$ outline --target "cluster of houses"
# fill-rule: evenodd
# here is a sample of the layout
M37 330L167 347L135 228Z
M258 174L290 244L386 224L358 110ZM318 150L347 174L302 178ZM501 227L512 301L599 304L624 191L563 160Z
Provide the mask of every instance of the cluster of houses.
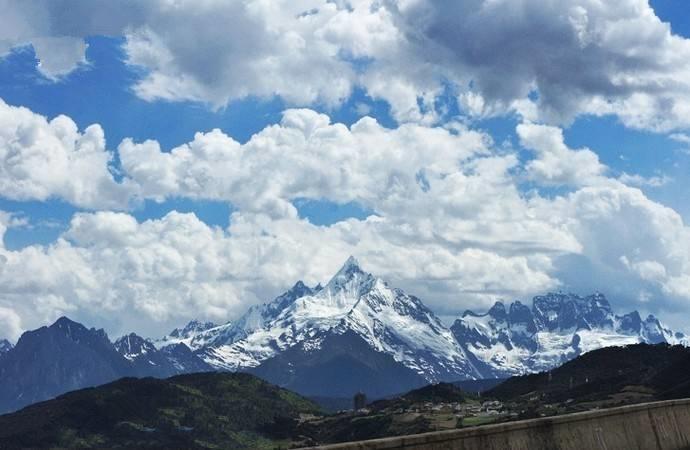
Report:
M482 416L493 416L498 415L504 412L504 406L502 402L498 401L486 401L482 403L471 402L435 403L428 402L416 404L408 408L401 408L395 412L400 414L407 413L422 413L429 412L447 414L453 414L459 417Z

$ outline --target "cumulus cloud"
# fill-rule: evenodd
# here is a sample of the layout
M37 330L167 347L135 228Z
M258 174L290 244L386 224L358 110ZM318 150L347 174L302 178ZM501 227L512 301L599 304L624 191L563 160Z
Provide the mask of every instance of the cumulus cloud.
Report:
M489 115L511 110L536 114L540 120L567 122L579 114L617 114L627 126L662 130L687 126L687 117L690 41L671 33L670 26L659 19L646 0L603 2L586 0L548 1L475 0L466 2L413 0L399 4L398 12L409 36L417 43L417 53L423 53L428 61L436 64L461 86L470 86L469 93L460 94L466 104L473 105L475 112ZM525 103L532 92L537 97L536 101ZM537 110L524 110L531 103L537 106Z
M690 241L688 228L674 211L647 198L642 191L611 177L589 149L568 149L558 128L524 123L517 128L523 145L534 150L535 157L523 163L514 152L496 148L489 136L460 125L434 128L413 123L389 130L367 117L348 127L310 110L287 110L280 123L266 127L243 145L218 130L197 134L191 142L166 152L156 141L123 141L119 148L123 182L105 186L133 189L138 196L158 200L174 197L227 201L235 206L227 230L206 225L194 215L172 212L162 218L139 222L129 213L106 211L76 214L56 242L13 250L0 247L0 307L11 307L21 319L21 327L33 327L66 313L91 320L98 316L112 329L155 333L195 315L219 321L234 318L249 305L268 299L300 278L311 284L326 281L350 253L359 256L367 268L419 296L443 315L455 315L465 308L486 306L497 299L509 300L560 287L577 290L597 289L614 294L614 303L629 309L636 296L646 310L686 310L690 295L686 284L690 271ZM350 219L319 227L298 216L293 201L304 198L359 203L374 213L364 220ZM75 128L53 125L23 109L16 116L26 115L40 124L38 135L62 143L86 139ZM69 178L40 189L13 175L2 192L70 192ZM539 185L566 184L566 193L547 197L519 190L526 173ZM88 173L108 174L104 146L96 144L99 165ZM0 233L4 233L16 217L0 215ZM33 152L18 153L17 161L29 159ZM111 195L108 188L89 198Z
M3 336L12 341L16 341L23 330L20 316L12 308L0 306L0 329L3 330Z
M0 98L0 196L15 200L45 200L51 198L58 198L82 207L93 208L125 208L131 192L130 187L117 183L108 169L113 154L106 150L104 133L100 125L91 125L81 132L70 118L61 115L49 121L44 117L22 107L9 106Z
M87 63L85 56L87 45L82 39L70 37L46 37L32 39L32 45L39 60L38 68L48 79L57 80L71 72L81 65L86 65Z
M587 148L576 150L569 149L565 144L562 129L555 127L527 123L523 123L518 125L516 130L520 140L521 145L536 152L536 157L527 164L526 169L528 176L532 179L542 184L581 186L595 183L603 178L606 168L599 160L597 154Z
M218 130L197 134L193 141L170 151L163 151L155 140L138 143L125 139L118 149L123 170L141 189L143 195L157 199L173 196L225 200L244 210L260 211L274 217L295 216L297 212L290 202L298 198L327 199L340 203L357 202L377 211L401 197L408 198L421 191L420 178L437 177L457 170L461 161L489 152L490 138L482 133L466 130L458 134L442 128L431 128L410 124L392 130L384 128L373 118L363 118L349 128L341 124L331 124L328 116L309 110L286 110L280 123L266 128L242 145Z
M279 96L294 105L336 104L348 97L354 86L363 87L370 96L388 101L397 120L430 123L440 118L436 100L450 88L467 114L483 116L517 112L533 122L567 123L580 114L615 114L628 126L662 131L690 126L690 40L674 35L669 25L660 21L646 0L603 2L588 0L547 1L475 0L465 2L417 0L383 2L367 0L329 2L325 0L220 2L216 1L146 2L70 1L29 0L21 2L4 0L0 36L0 53L18 45L33 44L41 61L41 71L54 78L83 62L83 37L98 34L124 36L128 63L144 68L145 76L136 82L135 91L144 99L197 100L221 106L237 98Z
M687 308L688 300L687 280L690 273L690 229L677 212L647 198L641 190L614 181L607 185L586 187L567 196L544 204L548 212L558 217L571 218L565 221L567 227L582 246L581 256L585 265L576 270L567 263L562 266L559 277L574 285L583 282L578 277L589 276L632 299L641 292L653 292L652 297L663 307L682 311Z
M452 293L436 289L441 298L430 298L430 305L445 305L463 289L471 296L493 289L497 292L551 287L556 281L542 271L546 264L526 255L502 255L475 247L455 250L438 241L420 243L400 232L390 236L399 227L381 218L371 217L363 221L351 219L326 227L319 227L297 218L272 219L259 214L234 212L229 230L208 227L192 214L171 213L161 219L139 223L126 213L98 212L75 215L68 231L53 245L28 247L15 251L0 250L5 262L0 270L0 299L14 307L25 319L25 326L36 326L66 313L82 317L93 315L110 318L111 323L122 321L125 328L145 317L148 333L195 316L224 320L240 315L248 305L266 300L298 279L303 279L311 284L327 281L349 253L361 255L370 269L396 281L407 280L406 285L419 292L436 284L445 284Z

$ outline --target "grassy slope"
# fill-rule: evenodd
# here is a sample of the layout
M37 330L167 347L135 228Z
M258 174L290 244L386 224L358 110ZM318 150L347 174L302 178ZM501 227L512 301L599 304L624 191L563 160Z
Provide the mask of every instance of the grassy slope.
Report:
M37 447L67 447L190 448L286 448L294 439L299 413L311 413L319 411L315 404L291 392L276 387L248 374L203 373L173 377L167 380L126 378L103 386L68 393L53 400L37 404L13 414L0 416L0 448Z

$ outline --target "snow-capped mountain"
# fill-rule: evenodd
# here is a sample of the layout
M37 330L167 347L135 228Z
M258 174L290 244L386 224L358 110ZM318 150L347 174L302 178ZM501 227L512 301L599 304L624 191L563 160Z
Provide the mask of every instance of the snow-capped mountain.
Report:
M390 368L390 364L374 355L362 352L362 342L373 351L391 357L393 362L430 382L449 380L501 377L549 369L588 351L607 346L645 342L689 345L690 340L682 334L670 331L651 315L643 320L637 312L617 316L602 293L583 297L572 294L551 294L535 297L531 307L517 301L507 306L498 301L485 315L467 311L449 329L417 298L390 286L383 280L363 270L356 260L351 257L325 286L308 287L301 281L269 303L252 307L236 321L218 326L193 321L182 330L176 330L161 342L171 342L175 339L190 346L201 359L217 370L248 370L275 378L274 382L299 383L299 373L323 373L314 364L338 365L329 358L317 353L336 350L342 361L353 358L344 354L349 351ZM299 364L307 364L310 369L300 368ZM372 373L369 366L361 372Z
M249 310L239 321L228 327L221 340L217 337L211 344L198 349L199 354L206 362L219 369L236 370L252 368L302 342L308 350L317 351L326 333L341 334L352 332L361 338L374 350L392 356L394 360L422 376L429 382L483 377L482 370L474 365L448 328L418 299L390 286L383 280L362 270L355 258L351 257L324 287L309 288L300 282L287 292L269 303Z
M213 331L208 331L217 328L222 328L230 325L229 323L219 327L212 322L202 322L197 320L193 320L183 327L175 329L162 338L153 341L154 345L159 348L175 344L184 344L191 349L197 349L207 344L207 340L212 339Z
M672 332L651 315L643 321L637 311L620 316L614 314L608 301L601 293L583 297L572 294L552 293L535 297L531 308L517 301L507 308L499 301L485 314L480 315L468 310L456 321L451 328L457 340L465 350L486 367L488 376L505 376L547 370L588 351L607 346L618 346L642 342L649 343L667 343L688 345L689 341L685 335Z
M467 311L449 329L419 299L389 285L381 279L363 270L354 258L350 258L325 286L308 287L301 281L271 302L251 308L236 321L222 325L194 321L155 342L133 334L125 335L112 344L104 330L89 329L64 317L49 326L24 333L14 347L0 351L0 412L9 411L71 390L104 383L125 376L147 376L164 377L180 373L216 370L244 370L307 395L323 396L348 396L362 388L373 397L389 395L414 388L429 382L501 377L550 369L578 355L601 347L645 342L690 345L690 338L665 328L653 315L644 319L636 312L617 316L603 295L548 294L534 298L531 307L516 301L507 306L498 301L485 315Z
M153 355L157 353L157 350L152 342L139 336L134 333L130 333L130 334L123 336L115 341L114 345L117 351L128 360L133 361L139 358L145 357L148 355Z
M297 299L312 294L321 289L321 285L311 289L302 282L298 281L292 288L268 303L252 306L236 322L231 322L218 326L207 323L203 328L198 326L196 321L191 322L185 328L191 330L184 333L185 339L178 341L184 343L194 350L211 347L229 346L237 341L247 338L252 333L263 328L276 319L283 310ZM167 337L160 342L170 343L174 340ZM174 337L175 330L169 336Z
M167 345L158 349L153 342L134 333L130 333L116 340L113 345L118 352L133 365L135 372L141 376L153 376L165 378L176 374L211 370L212 369L197 356L182 342Z

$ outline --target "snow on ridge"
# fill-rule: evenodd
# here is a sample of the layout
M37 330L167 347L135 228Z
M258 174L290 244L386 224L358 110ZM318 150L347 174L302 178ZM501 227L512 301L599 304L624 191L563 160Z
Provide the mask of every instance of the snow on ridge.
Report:
M651 343L688 344L688 337L665 328L655 317L650 315L643 321L636 311L622 316L614 314L605 296L599 293L584 297L571 294L550 294L535 297L531 309L526 309L518 302L511 304L511 314L516 304L520 306L521 316L519 322L514 322L510 313L505 319L491 314L496 306L483 315L468 311L451 326L458 341L496 376L506 376L547 370L579 355L605 346L621 346L639 343ZM531 331L525 325L525 320L536 327Z
M300 343L304 351L317 351L325 335L332 333L340 334L351 331L363 339L374 350L391 355L393 359L423 376L430 382L497 377L547 370L581 354L604 346L662 342L688 344L688 337L667 329L653 315L643 319L635 312L620 316L613 312L605 296L599 293L583 297L573 294L551 293L534 298L531 307L517 301L508 305L498 302L484 315L467 310L449 329L419 299L389 285L381 279L363 270L355 258L350 257L325 286L311 288L300 282L270 302L251 307L238 321L190 333L183 342L195 351L207 363L220 370L237 370L254 367Z
M341 333L350 329L361 337L375 350L389 354L396 360L432 381L466 378L479 378L481 374L468 359L463 348L458 345L449 329L419 301L400 290L389 287L383 280L361 269L356 259L351 257L324 287L294 300L262 327L253 330L240 340L215 347L204 352L203 358L210 364L220 368L235 370L244 367L254 367L264 360L301 342L307 342L324 332Z

